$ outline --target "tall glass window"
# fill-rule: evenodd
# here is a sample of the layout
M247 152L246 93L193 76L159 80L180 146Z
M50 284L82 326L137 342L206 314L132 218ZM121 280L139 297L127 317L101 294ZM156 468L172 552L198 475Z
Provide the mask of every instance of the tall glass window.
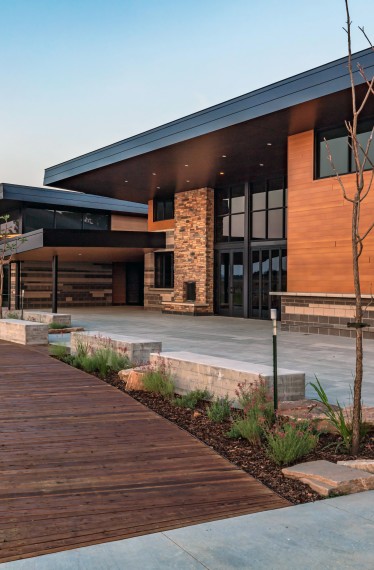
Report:
M60 210L55 210L39 208L24 208L24 218L23 233L30 232L39 229L58 229L109 230L109 215L107 214L92 212L83 212Z
M286 206L287 194L283 177L251 185L251 240L281 239L285 239L286 235Z
M245 192L244 185L239 185L216 191L216 242L222 242L244 241L245 228Z
M155 288L174 288L174 256L173 252L158 252L154 254L155 256Z

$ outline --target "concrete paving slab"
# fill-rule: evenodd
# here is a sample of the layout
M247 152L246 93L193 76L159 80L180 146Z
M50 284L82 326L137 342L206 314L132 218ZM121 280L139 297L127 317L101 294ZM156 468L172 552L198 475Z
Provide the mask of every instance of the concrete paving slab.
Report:
M177 570L204 568L210 570L358 570L372 570L374 557L374 490L356 495L346 496L307 504L201 524L156 534L77 549L26 560L6 563L1 566L2 570Z
M206 567L161 533L138 537L132 539L116 541L42 556L18 561L1 564L1 570L172 570L200 570Z
M215 316L205 317L166 315L133 307L96 307L94 308L74 308L70 310L74 324L83 326L88 329L156 338L162 341L164 351L188 351L241 360L249 362L272 365L272 326L270 321ZM350 391L349 386L353 384L355 347L354 339L340 337L278 331L278 367L305 371L307 383L315 381L315 375L319 378L333 404L338 399L342 405L350 404ZM364 367L363 400L365 405L374 405L374 342L367 340L364 344L365 363ZM316 397L313 389L307 384L306 397Z

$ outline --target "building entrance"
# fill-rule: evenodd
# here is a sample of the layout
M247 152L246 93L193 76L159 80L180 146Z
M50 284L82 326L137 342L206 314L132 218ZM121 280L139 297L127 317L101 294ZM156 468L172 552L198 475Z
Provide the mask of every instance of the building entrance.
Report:
M244 317L244 297L243 293L244 277L244 255L243 250L230 250L228 251L220 251L217 253L218 257L218 278L217 305L218 313L222 315L240 317Z

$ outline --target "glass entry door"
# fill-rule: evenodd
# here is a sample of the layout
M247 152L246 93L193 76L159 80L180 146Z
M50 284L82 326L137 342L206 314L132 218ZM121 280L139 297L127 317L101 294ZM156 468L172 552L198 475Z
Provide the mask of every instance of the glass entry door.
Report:
M243 291L244 269L243 261L244 257L242 250L231 250L229 251L222 251L218 252L218 282L217 309L219 314L228 316L243 317Z
M270 308L278 308L278 316L280 319L280 297L268 295L271 292L286 291L287 283L287 254L286 249L279 247L268 248L263 247L259 248L252 248L250 268L251 273L250 302L250 312L252 317L263 319L268 319L270 316Z

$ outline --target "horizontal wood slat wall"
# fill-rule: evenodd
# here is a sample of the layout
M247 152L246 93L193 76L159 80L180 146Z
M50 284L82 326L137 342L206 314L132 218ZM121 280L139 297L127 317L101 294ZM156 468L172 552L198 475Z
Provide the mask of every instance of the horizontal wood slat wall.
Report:
M339 184L335 177L317 180L313 180L314 154L314 131L309 131L288 137L288 291L299 292L353 293L353 280L351 254L351 205L344 200ZM373 290L374 278L374 232L366 240L360 264L361 270L362 292L368 294ZM361 228L367 228L374 219L374 187L362 207L361 220ZM354 174L342 176L345 185L352 190L354 186Z

